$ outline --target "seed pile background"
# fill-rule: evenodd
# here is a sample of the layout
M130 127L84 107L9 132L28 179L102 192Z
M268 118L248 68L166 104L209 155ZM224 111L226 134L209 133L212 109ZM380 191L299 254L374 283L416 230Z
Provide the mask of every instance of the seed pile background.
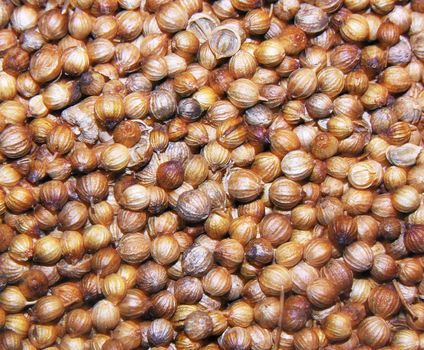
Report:
M424 0L401 1L389 0L215 0L71 0L64 3L51 0L0 0L0 350L130 350L135 349L222 350L356 350L424 350L424 205L421 198L424 190L423 114L424 104Z

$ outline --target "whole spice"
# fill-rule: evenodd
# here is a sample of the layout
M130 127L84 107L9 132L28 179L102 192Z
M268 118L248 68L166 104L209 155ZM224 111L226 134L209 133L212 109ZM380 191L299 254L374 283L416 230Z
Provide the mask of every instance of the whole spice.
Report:
M220 350L421 349L424 326L423 281L424 224L422 146L424 98L424 6L422 1L366 0L269 1L247 0L79 0L58 4L52 0L4 1L0 1L0 340L0 349L98 350L167 349Z

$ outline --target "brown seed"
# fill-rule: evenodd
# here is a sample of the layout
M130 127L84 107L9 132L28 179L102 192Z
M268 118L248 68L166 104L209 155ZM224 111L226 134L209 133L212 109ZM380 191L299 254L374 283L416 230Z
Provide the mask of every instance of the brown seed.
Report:
M212 319L205 312L197 311L192 313L185 319L184 324L184 330L188 337L193 340L200 340L205 338L209 336L212 331L213 327Z
M206 195L202 192L198 190L191 190L193 191L188 191L179 196L176 209L180 217L188 222L193 223L199 222L205 220L208 216L210 212L211 208L210 202Z
M178 188L183 183L184 177L184 170L180 162L176 161L169 161L164 163L160 164L157 170L156 177L158 185L166 190L172 190Z

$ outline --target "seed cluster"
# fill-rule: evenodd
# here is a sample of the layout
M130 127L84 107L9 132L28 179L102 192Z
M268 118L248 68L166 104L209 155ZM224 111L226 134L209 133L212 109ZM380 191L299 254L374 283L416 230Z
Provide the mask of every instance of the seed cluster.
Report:
M374 350L424 350L424 141L424 0L65 0L0 0L0 350Z

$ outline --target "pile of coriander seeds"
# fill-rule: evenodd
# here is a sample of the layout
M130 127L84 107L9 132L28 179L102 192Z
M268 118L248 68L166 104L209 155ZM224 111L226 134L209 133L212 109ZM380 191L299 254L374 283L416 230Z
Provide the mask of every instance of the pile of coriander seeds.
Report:
M424 350L424 0L0 0L0 350Z

